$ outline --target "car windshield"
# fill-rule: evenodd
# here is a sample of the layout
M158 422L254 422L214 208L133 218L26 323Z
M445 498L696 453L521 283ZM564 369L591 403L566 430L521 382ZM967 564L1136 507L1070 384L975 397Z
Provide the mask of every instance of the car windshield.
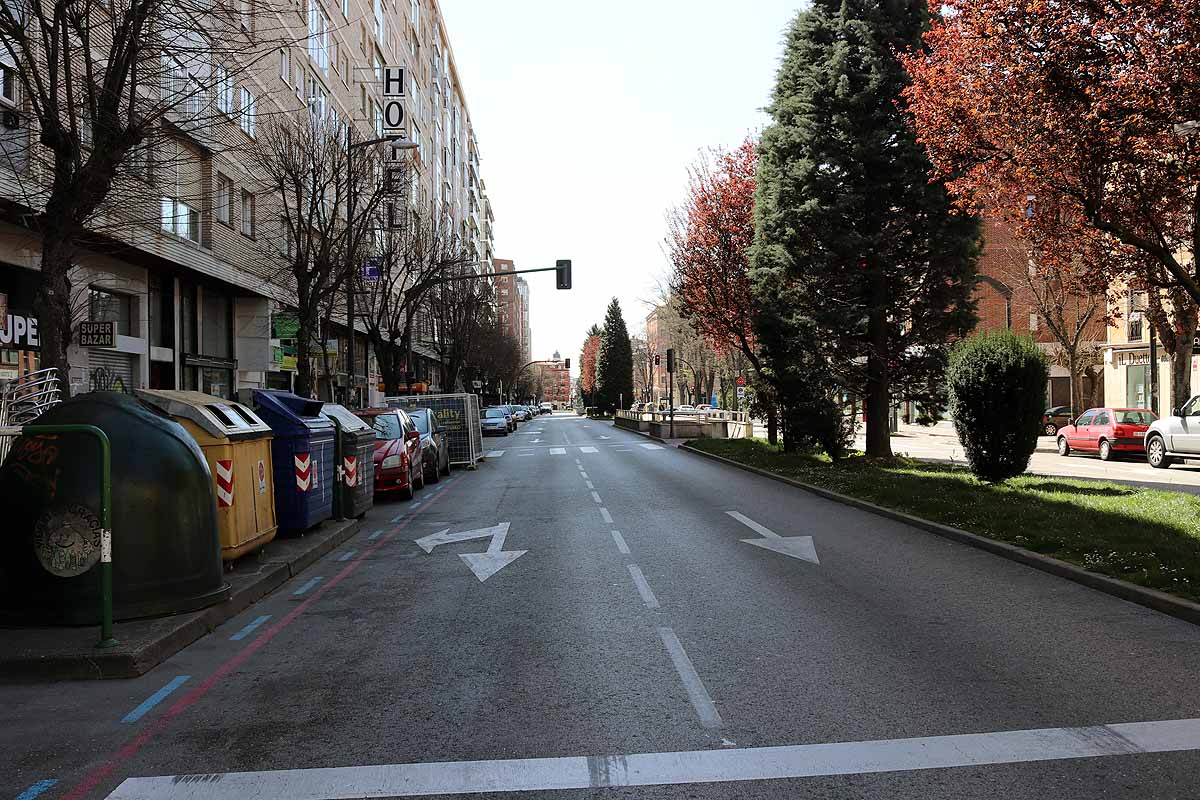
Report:
M499 408L489 408L485 410L485 418L503 418L506 416L504 411Z
M430 433L427 414L428 413L419 411L410 414L410 417L413 421L417 430L424 435Z
M1118 424L1135 425L1151 425L1157 418L1153 412L1140 410L1119 410L1114 412L1115 416L1115 421Z
M391 440L403 438L403 430L399 416L394 413L386 413L364 418L374 429L376 433L375 438L379 440Z

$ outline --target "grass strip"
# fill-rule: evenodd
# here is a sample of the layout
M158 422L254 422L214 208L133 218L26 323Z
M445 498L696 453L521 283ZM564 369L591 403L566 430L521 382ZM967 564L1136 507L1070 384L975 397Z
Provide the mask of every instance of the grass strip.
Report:
M1186 493L1154 490L1114 483L1025 475L998 485L978 481L967 468L899 459L889 464L857 454L833 464L825 455L788 454L762 440L701 439L690 442L691 447L787 477L1060 559L1091 571L1200 602L1200 497Z

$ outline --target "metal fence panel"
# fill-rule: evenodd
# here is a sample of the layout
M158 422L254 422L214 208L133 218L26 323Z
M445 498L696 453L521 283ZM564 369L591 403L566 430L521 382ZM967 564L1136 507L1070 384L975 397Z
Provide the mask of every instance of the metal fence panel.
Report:
M483 453L479 398L476 394L461 393L457 394L415 395L384 398L388 406L401 408L407 411L424 408L431 409L448 434L448 446L451 465L465 465L472 468L482 459Z

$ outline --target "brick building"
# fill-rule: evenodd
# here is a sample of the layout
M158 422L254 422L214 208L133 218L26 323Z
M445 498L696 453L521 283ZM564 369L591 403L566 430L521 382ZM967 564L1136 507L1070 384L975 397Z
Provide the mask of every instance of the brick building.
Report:
M512 274L516 268L513 261L505 259L493 259L498 311L503 331L517 342L521 351L523 364L531 361L531 339L529 315L529 299L528 284L521 276Z
M552 357L553 363L544 365L542 369L543 383L543 401L553 403L556 409L566 408L570 404L571 396L571 384L570 371L564 365L560 354L557 350Z
M975 292L979 319L977 330L1009 330L1033 337L1052 359L1060 347L1041 319L1036 301L1026 281L1029 259L1026 249L1014 238L1011 228L1000 220L989 218L984 220L983 232L984 248L978 265L979 277ZM1052 363L1050 379L1046 391L1047 405L1068 405L1070 401L1069 373L1066 368ZM1091 348L1101 349L1107 339L1102 306L1089 324L1087 340ZM1101 401L1104 394L1102 372L1094 387L1086 380L1081 405Z

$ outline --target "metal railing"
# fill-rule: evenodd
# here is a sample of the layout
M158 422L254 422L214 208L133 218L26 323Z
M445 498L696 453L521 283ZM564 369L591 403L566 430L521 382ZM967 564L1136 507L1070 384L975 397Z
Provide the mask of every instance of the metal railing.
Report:
M57 368L47 368L25 374L17 379L6 384L0 392L0 428L30 424L48 409L61 401L61 391ZM0 464L4 461L11 445L11 436L0 436Z
M677 422L698 422L702 423L719 422L750 423L750 416L749 412L714 409L692 412L676 412L673 419ZM638 422L669 422L671 418L671 413L662 411L638 412L627 410L621 410L617 412L617 418Z

